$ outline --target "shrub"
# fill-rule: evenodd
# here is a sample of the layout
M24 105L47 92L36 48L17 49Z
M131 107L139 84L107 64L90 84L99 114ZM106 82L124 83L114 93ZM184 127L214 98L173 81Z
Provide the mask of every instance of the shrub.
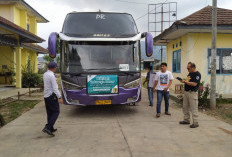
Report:
M31 67L30 59L28 59L27 64L24 68L23 66L22 77L22 87L25 88L32 88L39 87L39 84L40 86L42 80L39 74L35 73L33 73L33 71Z
M38 69L38 74L44 74L46 72L46 68L42 68Z
M207 107L208 108L209 106L209 102L208 97L210 93L210 90L208 82L206 85L203 81L202 84L201 82L198 90L198 98L199 106L201 106L203 108Z
M5 122L2 115L0 113L0 127L6 124L5 123Z
M9 81L11 85L15 83L16 82L15 75L16 77L15 69L10 67L9 69L8 67L8 73L10 77L9 76Z
M30 72L24 72L22 75L22 87L25 88L32 88L39 87L39 84L40 86L42 80L40 76L38 74Z

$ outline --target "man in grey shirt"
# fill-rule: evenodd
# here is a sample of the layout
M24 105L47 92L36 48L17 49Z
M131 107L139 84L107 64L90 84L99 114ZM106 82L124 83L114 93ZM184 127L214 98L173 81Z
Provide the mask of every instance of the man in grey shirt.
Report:
M60 112L59 103L63 103L61 95L58 89L58 85L56 81L55 73L57 66L58 65L54 62L50 62L48 65L48 71L44 73L43 77L44 85L44 99L46 108L47 116L47 123L42 131L45 133L46 133L51 136L56 136L52 133L58 130L56 129L54 129L54 125L58 117Z

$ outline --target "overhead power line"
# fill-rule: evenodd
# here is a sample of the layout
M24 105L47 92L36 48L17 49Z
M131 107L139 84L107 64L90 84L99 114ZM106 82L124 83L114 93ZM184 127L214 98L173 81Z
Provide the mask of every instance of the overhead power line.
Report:
M120 2L127 3L140 4L147 5L147 3L137 2L128 1L124 0L114 0Z
M154 9L153 9L149 12L135 19L135 21L136 21L148 15L148 13L149 13L157 9L162 6L162 2L161 4ZM165 3L169 0L167 0L163 3Z

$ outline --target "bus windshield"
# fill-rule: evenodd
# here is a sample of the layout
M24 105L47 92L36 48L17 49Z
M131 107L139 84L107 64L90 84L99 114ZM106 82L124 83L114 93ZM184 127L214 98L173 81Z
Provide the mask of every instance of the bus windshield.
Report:
M93 72L102 72L107 71L107 72L111 71L113 72L118 71L139 72L140 68L139 67L139 63L140 57L139 51L138 42L132 42L119 44L119 43L110 42L102 44L94 44L90 42L80 43L67 43L67 42L63 44L63 52L61 58L61 62L62 68L61 66L62 73L71 73L76 74L74 73Z
M118 38L123 37L130 37L134 36L139 33L138 32L135 22L133 18L130 14L114 13L104 13L99 12L95 13L71 13L67 15L65 20L64 23L62 33L69 36L74 37L105 37L109 38L110 37Z

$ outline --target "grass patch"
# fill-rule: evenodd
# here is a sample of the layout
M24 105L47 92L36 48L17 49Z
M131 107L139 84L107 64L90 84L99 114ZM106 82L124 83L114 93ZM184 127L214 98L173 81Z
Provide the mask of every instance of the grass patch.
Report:
M214 110L206 109L206 112L205 113L214 117L221 120L226 122L230 124L232 124L232 102L231 100L223 99L219 99L221 100L217 100L217 108Z
M232 104L232 99L224 99L220 98L218 99L217 100L217 104L220 104L218 105L223 104Z
M199 112L201 112L211 116L228 123L232 125L232 99L225 99L219 98L221 99L217 99L217 108L214 110L209 109L211 108L205 108L207 107L201 108L199 105ZM174 106L175 107L182 108L183 106L178 102L176 102ZM204 113L203 111L204 109Z
M225 113L225 117L231 119L232 121L232 114L228 114L230 113L226 114Z
M27 101L23 101L10 103L4 106L0 106L0 112L4 119L6 124L12 121L23 114L24 113L28 111L33 108L34 108L34 106L40 101L34 101L36 100L30 101L32 100L25 100Z

